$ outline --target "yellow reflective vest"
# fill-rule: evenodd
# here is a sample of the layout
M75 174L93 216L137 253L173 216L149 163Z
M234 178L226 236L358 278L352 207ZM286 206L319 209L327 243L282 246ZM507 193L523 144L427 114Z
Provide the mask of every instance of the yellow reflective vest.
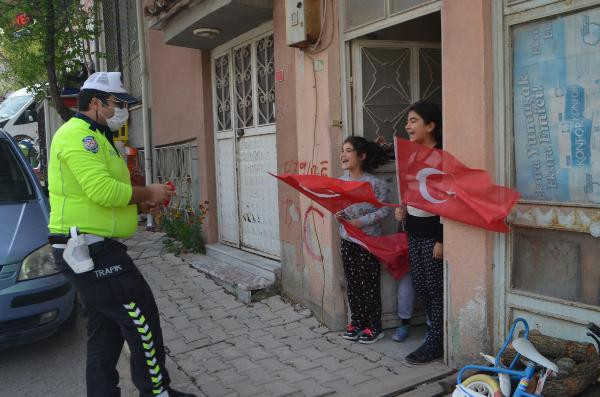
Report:
M129 237L135 232L137 223L137 206L129 204L132 194L129 171L124 160L101 132L90 128L90 122L85 120L83 118L73 117L58 129L52 140L50 151L48 173L48 184L51 210L49 224L50 234L68 234L70 227L77 226L80 232L94 234L105 237Z

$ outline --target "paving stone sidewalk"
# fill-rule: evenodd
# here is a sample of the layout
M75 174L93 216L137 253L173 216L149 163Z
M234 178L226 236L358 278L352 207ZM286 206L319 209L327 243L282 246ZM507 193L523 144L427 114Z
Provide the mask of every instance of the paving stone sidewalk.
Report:
M161 323L168 355L182 376L178 376L176 387L203 396L321 396L337 395L354 396L381 396L410 389L432 378L439 378L449 373L449 369L440 363L414 367L408 364L403 357L418 345L422 336L415 332L407 342L399 344L390 340L391 330L385 339L372 345L365 345L341 339L340 332L333 332L321 325L308 309L288 303L276 296L246 305L240 302L209 278L181 258L164 252L162 242L163 234L140 230L136 235L124 242L129 248L129 252L153 290L161 316ZM209 257L199 255L194 260L215 261Z

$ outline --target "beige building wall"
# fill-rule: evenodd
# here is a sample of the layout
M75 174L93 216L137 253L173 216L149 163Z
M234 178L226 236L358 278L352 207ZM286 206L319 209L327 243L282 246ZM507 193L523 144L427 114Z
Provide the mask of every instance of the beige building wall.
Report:
M331 23L323 34L325 41L333 34L330 45L326 50L312 55L286 46L284 2L274 2L274 30L276 45L276 70L284 70L285 80L278 84L276 94L277 112L278 173L311 173L336 177L341 175L338 156L342 141L342 130L331 126L332 120L341 118L340 66L339 61L339 38L337 30L331 32ZM321 207L302 197L295 191L280 183L279 187L280 213L280 235L282 243L282 285L284 295L309 307L321 321L331 328L340 329L347 323L343 273L340 255L338 225L331 214ZM337 5L332 16L337 18Z
M340 177L339 152L344 134L341 128L332 126L333 120L340 120L342 111L339 22L339 2L335 2L330 17L335 18L335 23L326 23L325 41L332 41L324 51L311 54L286 46L284 1L275 1L273 15L275 46L275 72L284 71L284 80L276 83L278 173L311 173ZM470 166L484 168L493 173L494 160L492 86L491 0L443 0L441 13L443 69L444 148ZM162 32L150 30L150 71L153 99L152 121L155 146L195 139L199 149L199 170L202 198L212 202L207 234L209 242L217 240L215 182L210 62L208 52L162 45ZM294 190L279 183L279 204L283 295L308 307L329 327L340 330L347 322L345 282L341 262L338 223L327 211L301 196ZM490 351L492 339L493 300L492 269L493 234L451 221L445 221L445 263L447 275L447 345L450 364L456 366L471 360L481 351Z
M309 55L285 45L283 5L276 5L274 15L276 45L276 70L284 69L286 80L278 85L278 138L279 172L304 173L312 166L314 172L337 177L342 174L337 159L345 131L331 125L333 120L341 119L340 39L336 27L331 46L319 54ZM491 0L467 0L469 7L450 0L443 0L441 18L444 120L444 148L471 166L487 169L493 175L494 154L493 139ZM339 249L338 223L327 211L301 197L293 190L280 184L280 218L282 246L283 289L285 294L308 305L328 326L338 329L346 322L346 304L345 283ZM493 300L492 271L493 233L446 220L445 227L445 256L448 284L446 295L447 311L448 357L451 364L465 363L480 352L490 350L492 339ZM323 70L313 72L313 61L322 62ZM315 98L317 119L314 133ZM340 16L336 7L333 14L336 19ZM463 241L471 241L467 249Z
M492 93L493 81L492 31L491 16L491 0L466 0L459 2L452 0L444 0L442 6L442 48L444 148L470 167L486 169L494 176L493 103ZM493 331L493 243L494 233L446 220L444 227L444 256L448 282L446 294L447 316L447 341L449 364L457 367L470 361L481 352L491 352Z
M217 241L216 197L212 105L212 93L210 71L210 52L167 45L163 44L163 32L149 29L149 65L150 83L152 87L152 109L151 114L153 146L161 146L195 140L198 150L198 167L197 174L199 179L200 201L209 200L209 214L204 229L207 243Z

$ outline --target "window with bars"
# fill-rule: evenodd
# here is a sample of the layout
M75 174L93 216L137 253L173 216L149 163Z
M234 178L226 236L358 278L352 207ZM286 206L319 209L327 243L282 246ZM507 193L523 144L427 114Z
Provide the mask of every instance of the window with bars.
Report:
M227 131L234 127L238 129L266 125L275 123L274 47L274 39L272 34L257 39L246 45L237 48L214 59L215 88L217 131Z
M391 143L396 135L406 138L405 126L408 106L419 99L431 101L441 107L442 96L441 65L441 49L434 46L427 47L419 43L384 41L355 41L355 68L361 72L356 77L357 101L356 105L358 110L355 123L357 133L361 133L366 139L370 140Z

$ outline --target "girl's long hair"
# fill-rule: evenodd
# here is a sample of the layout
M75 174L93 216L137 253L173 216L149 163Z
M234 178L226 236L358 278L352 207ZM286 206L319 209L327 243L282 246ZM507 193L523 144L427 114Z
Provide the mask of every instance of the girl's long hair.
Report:
M371 172L389 161L389 159L383 148L375 142L369 141L362 137L358 136L351 136L346 138L343 143L349 143L356 151L358 156L366 154L365 159L360 164L361 170L367 172Z

